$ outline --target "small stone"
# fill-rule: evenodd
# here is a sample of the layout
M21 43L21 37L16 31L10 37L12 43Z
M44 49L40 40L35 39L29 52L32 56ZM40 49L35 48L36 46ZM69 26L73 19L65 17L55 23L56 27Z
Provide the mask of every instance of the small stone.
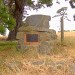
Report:
M70 71L74 73L75 75L75 64L71 64L70 66L69 64Z
M55 63L55 67L58 69L62 69L65 64L65 61L59 61Z
M15 72L20 72L21 66L22 68L22 63L18 61L13 61L5 65L12 71Z
M34 65L39 65L37 66L44 64L44 61L38 60L34 61L32 61L33 66Z
M52 49L53 49L53 45L51 45L50 41L44 41L46 42L41 42L41 44L39 46L39 52L40 54L49 55Z

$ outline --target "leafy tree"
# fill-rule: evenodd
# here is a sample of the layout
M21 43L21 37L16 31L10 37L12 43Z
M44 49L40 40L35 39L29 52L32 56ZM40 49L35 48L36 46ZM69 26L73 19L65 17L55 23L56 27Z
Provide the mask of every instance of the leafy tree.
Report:
M0 33L3 34L4 33L6 28L10 29L8 30L13 30L14 27L16 23L13 17L9 14L8 7L4 5L3 0L0 0Z
M75 4L74 6L75 0L71 0L69 1L71 8L75 8Z
M8 38L8 40L15 40L16 39L16 35L19 27L22 25L22 21L24 10L24 6L28 6L34 8L32 9L37 9L42 7L44 3L45 4L48 6L51 6L52 4L52 0L39 0L39 2L35 5L34 6L34 1L30 0L6 0L6 2L4 2L8 5L9 9L9 12L13 15L16 20L16 27L15 25L14 30L10 31Z
M69 1L71 8L75 9L75 0L71 0ZM74 19L75 22L75 13L73 17Z

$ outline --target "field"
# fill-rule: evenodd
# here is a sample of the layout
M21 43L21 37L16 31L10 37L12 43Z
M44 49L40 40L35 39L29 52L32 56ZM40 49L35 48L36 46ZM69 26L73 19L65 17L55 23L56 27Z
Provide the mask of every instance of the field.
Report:
M75 32L73 31L71 32L65 32L64 35L65 35L63 44L61 44L60 39L60 32L58 33L57 34L58 37L55 44L55 48L52 52L51 50L51 55L43 55L43 56L38 54L34 56L33 57L33 53L29 54L20 52L16 50L17 42L13 41L6 42L2 40L5 40L4 36L3 39L1 36L0 47L0 75L75 75Z

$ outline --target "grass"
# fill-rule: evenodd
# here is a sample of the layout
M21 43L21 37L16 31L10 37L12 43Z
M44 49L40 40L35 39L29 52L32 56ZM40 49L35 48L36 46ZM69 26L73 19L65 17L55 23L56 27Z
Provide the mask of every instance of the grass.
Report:
M11 49L9 50L16 49L17 43L18 42L12 41L14 42L8 41L1 41L0 44L0 51L7 50Z
M17 42L15 41L1 41L0 44L0 60L4 60L3 61L6 59L17 58L19 57L21 53L19 51L18 52L16 48L17 46Z
M57 35L57 40L56 41L54 50L51 51L52 54L58 54L64 52L65 52L65 48L70 49L68 48L72 48L75 49L75 32L64 32L64 40L63 44L61 44L60 37L60 32L58 32ZM17 43L16 41L0 41L0 51L11 51L11 55L13 51L16 55L17 49L16 51ZM25 52L26 54L27 56L27 52ZM35 53L30 52L33 54ZM24 53L23 52L23 54L24 54Z
M69 46L73 46L71 47L75 46L75 32L73 31L71 32L64 32L64 40L63 45ZM59 33L61 32L57 33L58 37L58 41L60 41L60 40L61 33ZM62 42L60 42L60 43L61 43Z
M75 50L75 32L73 31L71 32L64 32L64 40L62 44L61 41L61 33L59 31L57 34L57 40L56 41L54 50L52 50L53 55L54 54L58 54L65 53L65 50L71 50L69 49Z
M51 55L54 54L62 54L63 53L64 54L66 49L69 50L73 49L71 50L74 51L75 49L75 32L64 32L64 40L63 44L61 44L60 37L60 32L58 32L57 35L57 39L54 46L56 47L51 51ZM16 46L17 48L17 42L15 41L0 41L0 54L2 51L8 54L8 52L10 56L15 56L17 53L17 56L22 55L24 55L26 58L26 56L31 57L33 57L34 54L36 56L33 52L32 50L30 55L30 51L28 52L29 51L25 52L22 52L22 53L18 51L17 52ZM33 50L35 50L34 48Z
M37 56L33 53L33 50L35 50L34 47L32 51L31 49L31 55L30 53L29 55L30 51L23 53L22 53L18 51L17 52L16 46L17 48L17 42L15 41L0 41L0 74L3 73L3 75L8 75L9 73L8 74L9 70L8 67L4 64L7 63L8 63L12 61L17 61L15 60L20 61L24 61L25 58L28 58L29 60L29 57L32 58L32 55L35 55L35 57ZM58 37L56 41L54 51L53 49L51 53L54 55L56 55L60 56L60 54L63 54L64 57L63 57L61 58L62 57L60 57L55 58L57 57L53 58L55 57L52 58L51 56L47 56L44 58L44 56L40 56L40 57L42 60L45 59L46 62L52 61L56 61L58 59L59 60L59 58L60 58L61 61L62 59L63 58L64 59L65 57L66 59L65 55L66 57L66 53L68 56L75 56L75 32L65 32L65 36L63 44L61 44L60 39L60 32L58 33L57 34ZM59 69L62 67L60 66L56 67Z

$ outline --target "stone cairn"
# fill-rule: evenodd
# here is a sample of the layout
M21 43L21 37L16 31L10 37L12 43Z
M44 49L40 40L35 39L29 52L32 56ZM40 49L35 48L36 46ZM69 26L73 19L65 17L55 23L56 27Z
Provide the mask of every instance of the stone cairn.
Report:
M25 21L25 24L24 24L20 27L18 31L16 39L17 37L18 41L18 50L25 51L29 50L30 52L31 50L36 52L37 54L37 52L41 54L49 54L52 49L53 49L54 41L56 38L56 34L55 30L51 29L49 29L49 22L51 19L51 17L46 15L30 15L32 16L28 16Z

